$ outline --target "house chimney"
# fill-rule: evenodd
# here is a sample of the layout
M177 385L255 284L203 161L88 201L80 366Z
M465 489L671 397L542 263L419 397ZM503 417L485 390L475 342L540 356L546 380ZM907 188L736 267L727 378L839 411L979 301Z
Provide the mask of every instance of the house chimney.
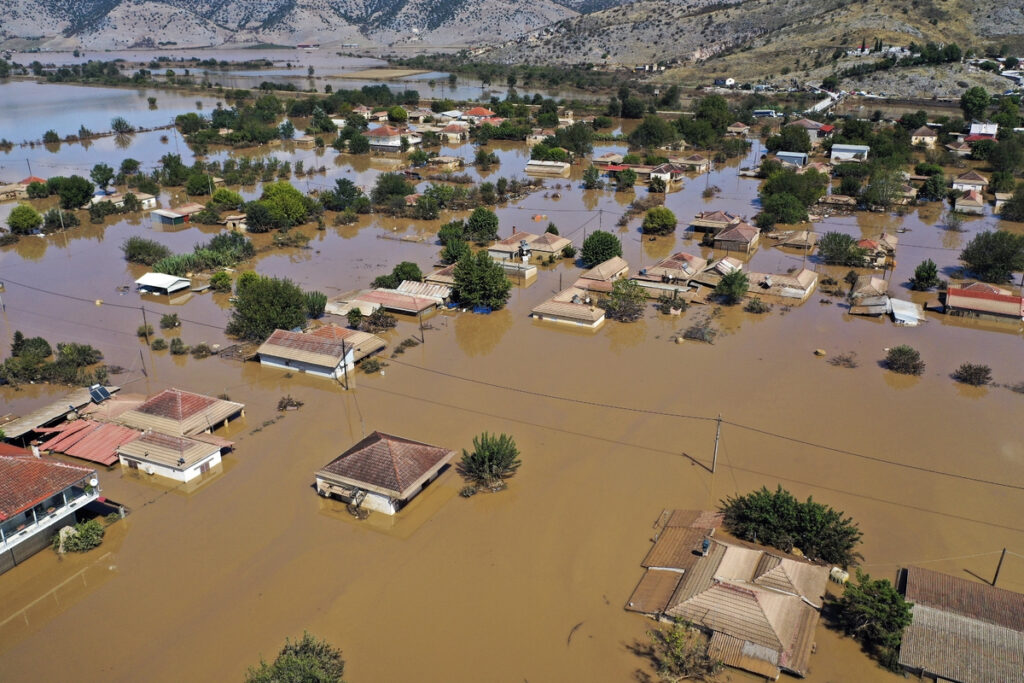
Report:
M39 458L41 457L38 443L34 441L31 445L31 450L34 457Z

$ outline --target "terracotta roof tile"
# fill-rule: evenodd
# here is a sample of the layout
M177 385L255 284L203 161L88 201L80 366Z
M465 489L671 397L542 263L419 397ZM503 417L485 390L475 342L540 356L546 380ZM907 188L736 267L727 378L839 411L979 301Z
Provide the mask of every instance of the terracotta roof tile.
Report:
M439 468L454 457L454 452L448 449L378 432L374 432L329 463L318 474L334 475L348 481L403 499L432 471Z
M94 472L92 469L48 459L29 456L13 456L5 455L0 457L0 521L8 519L15 515L28 509L80 481Z

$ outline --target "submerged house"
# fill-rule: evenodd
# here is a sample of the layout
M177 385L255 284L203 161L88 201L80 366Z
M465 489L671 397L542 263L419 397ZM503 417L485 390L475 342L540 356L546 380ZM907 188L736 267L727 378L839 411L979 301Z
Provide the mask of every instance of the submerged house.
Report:
M375 431L333 460L315 473L316 489L318 494L326 498L334 496L352 505L390 515L395 514L427 485L436 478L456 454L452 450Z
M983 215L985 211L985 203L983 198L978 190L972 189L955 199L955 211L962 213L974 215Z
M778 273L774 274L752 273L748 274L749 281L748 290L751 294L769 294L787 298L805 300L815 290L818 280L818 274L810 269L803 268L790 273Z
M1007 319L1024 320L1024 297L1014 295L1009 290L982 283L976 282L962 287L950 287L946 290L944 305L946 314L998 319Z
M49 545L52 538L64 526L76 524L81 509L99 497L99 484L96 471L91 468L33 456L29 452L0 443L0 575Z
M784 671L799 676L807 675L829 574L829 568L777 550L738 541L728 542L714 538L714 530L721 522L721 514L693 511L675 511L663 515L655 543L643 563L647 570L625 608L657 618L666 617L684 620L710 635L708 654L730 666L773 680Z
M687 290L690 281L707 267L707 261L701 257L683 252L679 252L662 260L650 267L641 269L638 273L630 277L648 292L648 296L653 297Z
M572 244L571 240L553 233L545 232L529 242L529 249L536 255L542 257L547 257L551 255L560 255L563 249Z
M181 225L185 223L190 222L193 215L201 211L205 210L205 206L198 203L192 202L170 209L154 209L151 214L159 224L168 225Z
M117 452L120 464L130 470L141 470L150 475L157 474L175 481L188 482L199 477L222 462L221 455L223 450L232 446L231 442L224 443L221 439L209 440L173 435L155 431L146 431L137 438L118 447Z
M236 418L244 415L244 405L233 401L198 394L174 388L169 388L155 395L133 409L124 412L116 419L120 423L139 430L160 432L165 434L190 436L208 433Z
M369 333L340 327L332 324L304 333L277 329L257 350L261 365L294 371L337 380L346 372L354 369L356 363L368 356L385 348L386 344L383 339Z
M866 161L870 151L870 147L866 145L844 144L833 144L831 149L830 162Z
M535 319L578 326L593 329L599 328L605 321L605 312L597 303L588 290L573 286L563 290L532 309L531 314Z
M628 264L622 257L616 256L601 263L582 273L573 286L588 291L611 292L615 281L627 277L629 269Z
M986 584L917 567L902 569L898 582L907 601L912 603L912 621L904 631L899 653L899 665L923 678L960 683L1024 682L1024 594L998 588Z
M715 234L738 224L743 220L740 216L720 210L714 211L702 211L696 215L690 224L696 231L709 232Z
M956 177L952 183L952 189L967 192L975 190L983 194L989 183L988 179L984 176L976 171L970 170Z
M756 249L760 238L760 230L755 227L744 222L741 222L720 232L714 238L714 248L721 249L749 254Z

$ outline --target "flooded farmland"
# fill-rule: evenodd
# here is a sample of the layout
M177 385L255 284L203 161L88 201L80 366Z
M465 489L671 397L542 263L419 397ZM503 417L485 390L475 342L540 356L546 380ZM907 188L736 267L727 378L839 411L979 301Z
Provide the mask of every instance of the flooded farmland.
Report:
M179 313L185 343L230 344L223 331L231 307L225 295L200 294L175 303L120 290L146 271L123 260L119 245L139 233L182 252L216 233L211 226L158 232L143 214L30 238L0 249L0 355L15 332L92 344L126 371L111 378L125 392L148 394L173 386L246 403L246 416L217 433L236 442L220 469L187 493L119 468L99 472L103 494L132 511L96 551L72 557L43 552L0 577L0 681L68 679L118 681L240 680L245 670L306 629L342 648L351 681L624 681L645 664L629 650L653 623L624 609L662 508L710 508L727 496L777 484L845 511L863 530L863 569L888 579L907 564L990 581L1002 548L1024 554L1024 397L1003 387L967 388L948 376L962 361L986 362L998 383L1023 382L1021 325L956 321L933 311L916 329L849 316L841 299L816 292L806 303L758 316L729 307L714 317L721 332L713 345L670 342L671 336L711 309L694 305L680 319L649 311L636 324L609 322L597 333L576 333L529 318L529 311L581 272L568 261L542 267L534 283L515 287L507 309L488 315L444 311L425 318L424 343L392 359L379 375L358 374L350 392L326 380L213 357L201 360L153 351L135 336L143 314ZM313 490L313 472L375 429L461 450L482 430L514 435L525 463L504 492L461 499L462 480L450 469L393 520L377 514L362 523ZM357 225L314 230L308 249L263 249L247 267L332 295L361 287L403 260L429 271L439 256L433 233L458 212L432 222L362 215ZM581 189L579 165L570 179L548 180L545 189L497 210L502 238L516 229L539 232L551 221L578 246L594 228L615 231L633 272L677 251L712 254L685 230L652 240L639 234L639 217L616 226L634 193ZM895 267L885 273L893 293L934 306L937 294L909 292L906 280L926 257L948 273L970 236L989 227L1024 230L989 215L968 221L962 234L943 229L939 205L925 205L898 215L867 213L826 217L815 226L864 238L903 228ZM59 149L0 151L0 174L18 178L27 152L38 175L86 171L100 160L115 166L128 155L150 167L176 144L154 132L136 135L122 148L112 138ZM738 177L738 168L756 163L756 145L749 158L717 166L665 199L683 225L699 210L724 209L753 218L759 181ZM848 640L820 626L808 681L894 680ZM325 188L343 176L368 189L389 162L278 146L259 153L326 167L326 174L292 180L302 190ZM823 266L814 255L762 245L748 260L750 270L771 273L806 265L841 281L847 270ZM23 414L64 394L61 388L31 386L0 389L1 413ZM920 378L895 375L878 366L886 348L904 342L920 350L928 368ZM530 154L522 143L494 143L500 163L480 178L520 177ZM1024 560L1008 555L998 585L1024 592ZM386 337L390 347L420 331L416 319L404 318ZM836 368L812 352L856 352L858 367ZM108 105L85 101L77 115L110 119ZM724 420L716 473L710 473L717 414ZM287 393L306 404L297 412L277 413L277 400ZM464 145L440 150L471 158L474 148ZM624 151L623 145L599 144L594 152ZM720 680L749 680L731 669ZM163 193L162 207L185 200ZM711 200L701 196L710 185L721 189ZM0 204L1 221L14 204Z

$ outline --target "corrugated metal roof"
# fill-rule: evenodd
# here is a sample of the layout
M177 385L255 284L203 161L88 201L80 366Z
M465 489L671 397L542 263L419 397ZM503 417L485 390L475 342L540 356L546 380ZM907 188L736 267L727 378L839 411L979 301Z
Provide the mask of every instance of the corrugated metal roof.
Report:
M916 670L923 670L934 676L962 683L1021 683L1024 679L1024 633L969 617L917 603L912 609L913 621L904 632L899 659L900 665Z
M448 449L378 432L374 432L329 463L316 473L318 477L353 485L404 500L453 457L456 453Z
M29 456L0 456L0 521L3 521L32 507L95 473L93 469L49 459Z
M406 313L414 314L431 309L437 305L437 299L414 296L393 290L385 289L376 289L360 293L353 299L352 303L359 303L376 304L386 309Z
M708 648L708 656L723 663L728 666L742 669L773 680L777 679L781 672L777 665L778 659L778 652L716 631L711 637Z
M687 527L668 527L661 532L652 548L640 564L645 567L657 567L689 570L700 559L701 545L707 534L707 530Z
M88 387L74 390L59 400L37 409L27 415L4 424L2 428L7 438L16 439L39 427L53 422L67 415L71 410L70 405L77 409L91 403L91 398ZM108 385L107 390L111 393L119 392L119 387Z
M418 282L406 280L401 282L396 291L413 296L427 297L436 299L442 302L448 299L451 294L451 287L427 282Z
M136 280L135 283L138 287L152 288L165 290L169 293L190 287L192 282L187 278L164 274L151 272L144 275Z
M108 466L117 462L117 448L139 437L141 433L133 429L112 423L102 423L91 420L82 419L71 422L60 428L55 435L40 445L40 450L56 452Z
M664 611L683 576L682 572L668 570L650 569L646 571L626 604L625 609L646 614L659 614Z

